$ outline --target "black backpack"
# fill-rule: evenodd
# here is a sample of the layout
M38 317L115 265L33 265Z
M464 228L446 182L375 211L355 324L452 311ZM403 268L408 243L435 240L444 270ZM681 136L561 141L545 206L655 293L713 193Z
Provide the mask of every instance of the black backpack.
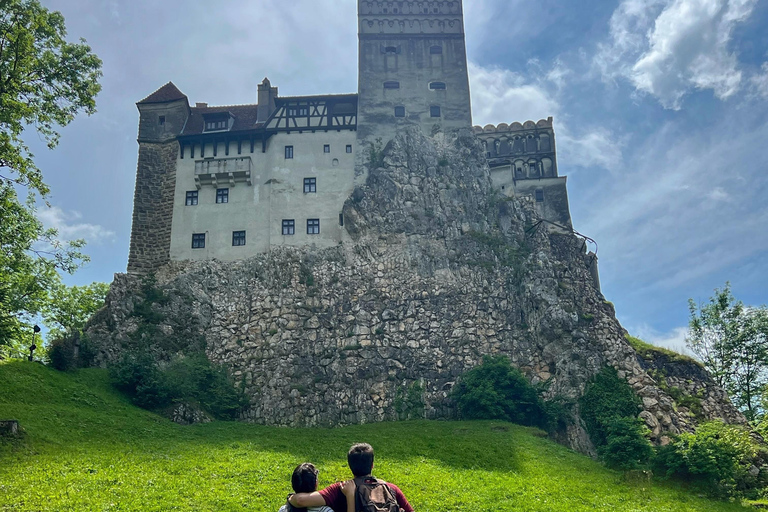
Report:
M403 512L397 502L395 495L386 482L372 477L355 478L356 488L355 497L356 502L355 507L356 512Z

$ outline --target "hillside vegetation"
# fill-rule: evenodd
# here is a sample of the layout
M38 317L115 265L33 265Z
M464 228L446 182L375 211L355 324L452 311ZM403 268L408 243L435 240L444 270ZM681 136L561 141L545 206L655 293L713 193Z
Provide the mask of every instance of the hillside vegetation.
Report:
M540 431L500 422L407 422L357 426L337 429L286 429L220 422L184 428L136 407L110 387L105 371L88 369L74 374L59 373L32 362L0 363L0 419L18 419L26 432L22 440L0 441L0 510L14 511L95 510L143 511L190 510L232 510L277 511L290 489L290 474L296 464L309 460L319 466L321 487L348 476L344 455L352 442L368 441L377 449L376 475L399 484L418 512L475 511L695 511L710 512L746 510L737 504L709 501L675 488L642 481L628 482L623 474L606 469L591 460L543 438Z

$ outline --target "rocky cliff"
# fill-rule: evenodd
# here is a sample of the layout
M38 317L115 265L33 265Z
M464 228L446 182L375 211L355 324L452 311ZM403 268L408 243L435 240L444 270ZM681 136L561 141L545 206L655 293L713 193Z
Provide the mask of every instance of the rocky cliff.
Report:
M138 338L151 336L158 358L167 358L186 343L203 343L211 360L225 363L251 399L242 419L272 425L311 426L374 422L408 417L451 418L455 416L448 394L458 377L488 354L505 354L535 383L547 383L547 397L579 398L589 378L605 365L613 365L644 400L642 416L660 444L668 434L689 430L701 419L718 417L735 424L745 421L702 369L692 362L663 362L638 353L625 339L625 332L615 317L613 308L594 286L581 238L552 233L539 224L532 205L526 198L508 198L493 191L485 158L476 139L468 132L449 139L411 132L399 136L381 151L373 150L366 185L356 189L345 205L343 214L350 240L330 250L284 248L241 262L170 263L155 275L155 299L147 298L147 284L139 276L117 275L104 310L88 325L87 336L99 346L99 363L106 364ZM589 454L594 450L578 421L572 423L562 441Z

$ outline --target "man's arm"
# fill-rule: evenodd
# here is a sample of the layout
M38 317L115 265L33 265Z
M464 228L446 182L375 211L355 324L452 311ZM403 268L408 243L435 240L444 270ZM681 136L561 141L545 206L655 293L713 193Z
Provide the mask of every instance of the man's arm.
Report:
M342 492L345 496L347 504L347 512L355 512L356 501L355 497L356 485L354 480L343 482L341 488Z
M301 508L318 507L326 505L325 499L323 497L319 492L314 492L310 493L300 493L294 494L290 497L289 501L294 507Z

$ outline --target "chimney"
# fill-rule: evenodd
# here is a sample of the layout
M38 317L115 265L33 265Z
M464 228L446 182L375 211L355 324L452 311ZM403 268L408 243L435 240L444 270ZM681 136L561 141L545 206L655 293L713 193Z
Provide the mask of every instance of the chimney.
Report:
M272 87L268 78L265 78L263 82L258 87L258 99L257 122L260 123L265 123L276 108L275 100L278 95L278 87Z

